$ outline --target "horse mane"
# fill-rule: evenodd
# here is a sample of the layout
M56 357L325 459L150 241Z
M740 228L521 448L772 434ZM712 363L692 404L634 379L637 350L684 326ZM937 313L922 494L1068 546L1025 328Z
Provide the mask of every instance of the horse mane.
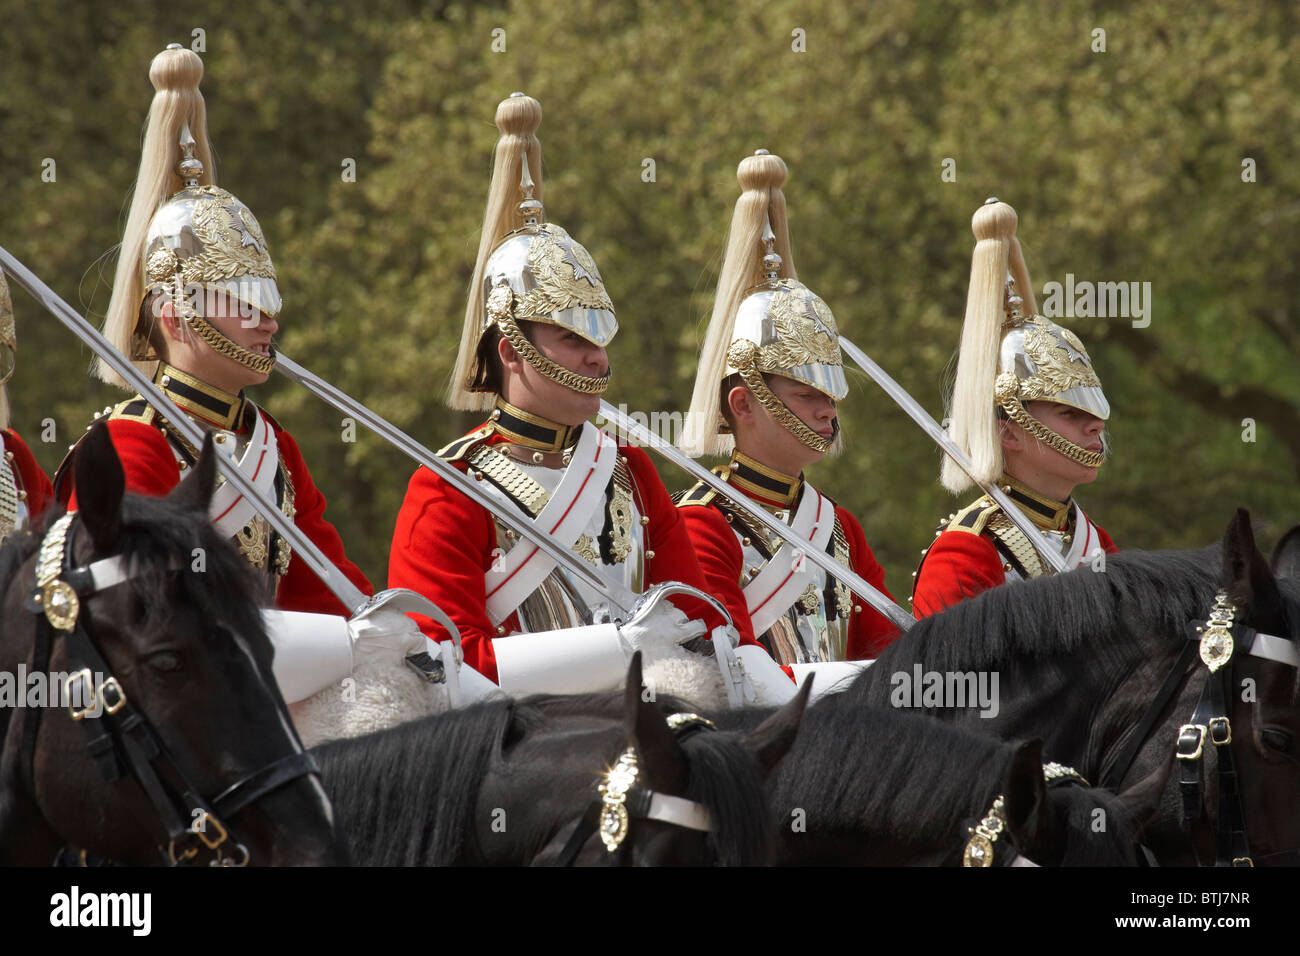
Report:
M261 604L252 570L230 541L222 538L205 515L183 508L166 498L130 494L123 497L119 552L134 571L129 584L143 608L143 628L164 627L178 603L194 610L202 621L219 622L247 639L260 664L270 673L272 649L261 613ZM178 570L175 597L168 587L169 576Z
M805 713L799 734L806 741L789 752L776 771L774 806L788 824L790 811L816 793L816 803L806 807L809 829L873 831L886 840L928 848L947 845L954 854L960 849L965 830L959 821L987 810L1003 786L1005 774L1018 745L957 728L921 713L904 713L890 707L867 707L836 694L825 697Z
M952 856L962 848L967 829L985 813L1005 784L1006 773L1019 745L955 726L919 712L861 704L843 694L831 694L805 712L800 730L802 740L785 756L774 775L772 805L778 826L788 826L792 809L806 810L808 830L871 832L884 844L892 842L917 847L918 853L944 846ZM1104 789L1070 786L1050 789L1048 799L1065 832L1056 834L1059 857L1034 862L1051 865L1112 865L1132 863L1129 854L1138 825L1122 798ZM754 727L774 711L770 708L755 708L716 715L714 719L730 728ZM1100 835L1092 830L1098 807L1105 811L1108 831Z
M770 857L771 835L768 825L769 813L763 780L756 760L736 734L704 731L687 735L680 743L690 768L684 798L702 804L710 813L714 826L708 837L711 852L718 865L732 866ZM620 690L614 693L528 698L524 703L540 713L555 716L594 714L622 720L625 694ZM658 695L655 706L665 715L695 711L693 704L668 695Z
M131 494L123 497L121 529L118 552L135 572L127 583L142 604L146 628L170 616L175 603L167 585L167 575L178 570L179 601L195 609L204 620L221 620L246 637L259 638L266 655L270 653L250 568L229 542L220 537L205 516L181 508L165 498ZM50 526L67 512L62 507L49 508L39 528L10 538L0 550L0 580L6 590L14 584L23 565L36 553ZM202 571L194 570L195 548L202 549ZM0 600L0 633L7 631L3 604Z
M916 663L935 671L968 671L1042 658L1048 659L1085 648L1110 673L1117 673L1160 646L1185 639L1183 628L1188 620L1205 614L1218 581L1220 549L1217 545L1194 551L1125 551L1108 557L1103 571L1079 570L996 587L919 621L905 636L892 643L849 691L879 701L892 673Z
M337 830L348 835L354 860L365 865L406 866L448 865L459 861L466 835L474 832L474 812L481 784L516 715L515 701L495 699L355 738L332 741L313 748L325 788L338 816Z

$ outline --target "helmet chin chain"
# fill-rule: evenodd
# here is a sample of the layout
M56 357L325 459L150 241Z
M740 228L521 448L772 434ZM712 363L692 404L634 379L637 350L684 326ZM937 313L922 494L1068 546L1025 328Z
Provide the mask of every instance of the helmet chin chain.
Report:
M1049 428L1032 416L1018 399L1002 399L1001 406L1011 421L1020 426L1039 442L1075 462L1090 468L1099 468L1106 458L1106 448L1099 452L1091 452L1070 441Z
M274 356L262 356L242 347L224 335L212 325L186 302L181 285L181 276L177 273L172 300L179 318L184 322L207 344L216 352L261 375L269 375L274 368L275 360Z
M731 345L728 359L738 371L745 385L775 420L789 431L804 445L821 454L829 452L838 436L839 427L838 416L833 421L833 433L828 439L810 427L794 414L784 402L770 390L756 364L758 346L746 340L742 340Z
M585 376L567 369L543 355L526 337L512 318L507 316L497 321L503 336L521 357L538 372L545 377L575 391L585 394L601 394L607 389L610 379L610 371L599 377Z

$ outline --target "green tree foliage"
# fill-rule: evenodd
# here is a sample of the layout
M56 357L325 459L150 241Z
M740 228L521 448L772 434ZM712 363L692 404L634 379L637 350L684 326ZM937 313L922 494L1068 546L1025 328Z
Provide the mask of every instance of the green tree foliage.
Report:
M941 420L943 375L958 341L971 249L970 214L991 193L1014 204L1041 306L1044 283L1076 280L1150 282L1150 326L1114 318L1064 319L1087 343L1111 400L1114 459L1079 497L1123 547L1190 547L1216 540L1236 505L1250 506L1268 542L1300 518L1300 331L1294 236L1300 208L1297 12L1290 5L1030 3L766 3L762 5L560 2L442 7L386 0L341 7L251 1L196 12L126 1L84 16L5 0L7 32L0 40L0 154L6 214L0 240L78 307L103 315L112 271L96 262L118 239L148 100L147 62L167 42L206 29L205 84L220 181L256 210L272 245L286 302L279 339L288 353L435 448L477 423L444 407L492 160L495 103L517 88L541 100L546 210L597 258L620 317L610 401L647 412L684 408L732 205L737 161L760 146L786 158L792 239L798 275L830 304L842 328ZM850 441L843 456L817 465L810 477L860 517L896 596L905 600L918 551L955 503L937 485L938 452L866 377L858 376L841 414ZM392 528L412 465L361 429L349 444L338 415L279 379L257 395L297 436L352 556L382 584ZM47 415L58 420L61 444L36 448L50 469L93 410L117 398L84 377L88 356L19 292L20 367L10 390L16 426L32 435ZM58 182L41 182L41 158L57 159ZM344 160L355 159L355 183L342 176ZM665 469L670 489L686 483Z

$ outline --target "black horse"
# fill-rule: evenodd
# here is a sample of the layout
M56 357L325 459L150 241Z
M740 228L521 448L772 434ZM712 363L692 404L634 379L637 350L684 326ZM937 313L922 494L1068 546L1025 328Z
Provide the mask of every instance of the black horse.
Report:
M1006 738L1042 737L1047 758L1076 767L1088 780L1116 787L1177 764L1180 772L1170 773L1159 811L1145 830L1145 841L1163 864L1183 865L1214 859L1219 798L1216 774L1208 775L1203 798L1188 799L1189 822L1185 825L1180 779L1191 773L1190 790L1197 790L1203 768L1189 759L1200 734L1196 757L1234 765L1249 846L1256 861L1300 848L1300 714L1296 667L1246 654L1243 624L1278 638L1282 651L1300 646L1300 532L1290 531L1275 551L1272 570L1256 549L1247 514L1240 510L1229 526L1222 546L1191 552L1125 552L1107 559L1104 569L1087 569L994 589L921 622L891 646L846 693L854 700L883 706L907 702L900 691L914 675L998 675L997 716L982 717L974 707L938 707L928 712ZM1192 622L1206 620L1221 588L1232 605L1238 629L1219 739L1227 753L1189 724L1210 672L1186 647L1198 637ZM1180 737L1184 759L1170 760Z
M1121 866L1138 864L1135 836L1143 820L1155 809L1164 773L1159 773L1119 796L1067 774L1045 776L1040 740L1008 742L946 724L925 715L864 704L843 694L829 694L806 712L797 742L769 781L769 800L778 837L776 862L789 865L962 866L972 829L989 814L997 797L1002 797L1001 822L1005 829L988 862L1006 865L1016 858L1043 866ZM738 711L714 716L720 725L739 729L761 719L764 711Z
M104 426L97 426L82 444L75 463L80 507L75 516L51 515L40 533L20 536L0 550L0 671L34 674L49 693L64 692L64 699L24 699L22 707L0 707L0 863L45 866L67 845L122 864L189 862L300 864L344 862L323 789L295 733L271 671L272 649L261 620L250 568L213 528L206 513L216 477L210 438L191 475L166 499L124 495L124 472ZM58 579L37 588L37 561Z
M665 719L665 711L686 709L672 700L648 703L642 694L640 656L635 654L623 694L495 700L354 739L334 741L314 749L325 784L355 862L374 865L603 864L755 865L769 860L771 831L762 781L793 743L807 697L805 692L746 736L715 731L699 719ZM627 837L613 852L595 838L595 824L605 819L596 785L628 748L635 748L639 789L662 794L689 819L701 808L712 826L706 831L661 818L637 818L637 800L629 793Z

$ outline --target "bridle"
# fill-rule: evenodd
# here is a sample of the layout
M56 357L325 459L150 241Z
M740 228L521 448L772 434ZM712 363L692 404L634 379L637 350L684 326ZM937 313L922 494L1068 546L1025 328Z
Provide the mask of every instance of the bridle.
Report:
M1217 816L1214 827L1215 866L1255 866L1247 838L1239 784L1231 748L1233 738L1227 703L1231 696L1233 664L1243 654L1300 668L1300 651L1290 639L1262 633L1236 619L1239 610L1229 601L1225 591L1219 591L1206 619L1188 622L1187 641L1164 683L1111 766L1103 772L1103 785L1114 789L1123 780L1163 710L1195 670L1197 657L1209 671L1190 720L1180 726L1174 752L1179 768L1183 828L1188 831L1203 814L1203 776L1201 764L1208 741L1214 748L1218 789ZM1300 862L1300 848L1273 853L1265 860Z
M71 670L64 687L69 717L83 728L89 753L105 782L111 783L128 774L140 785L167 830L168 844L159 850L166 865L192 864L205 849L212 854L211 866L246 866L250 856L224 821L272 791L303 776L320 773L313 758L299 747L238 781L207 802L180 769L144 714L133 706L88 633L80 613L81 603L96 594L128 581L135 575L121 554L79 567L72 562L75 513L68 513L53 524L42 541L37 560L36 586L24 602L25 609L37 616L33 670L41 674L49 669L54 640L63 637ZM42 708L26 709L20 756L23 785L36 805L34 760ZM157 770L162 769L179 787L169 787ZM107 675L96 685L96 675Z
M985 815L975 826L968 828L969 836L963 851L962 868L987 868L998 864L1013 867L1039 867L1039 865L1018 852L1005 841L999 844L998 839L1007 827L1004 796L999 794ZM1073 768L1054 762L1043 763L1044 778L1048 789L1072 785L1089 787L1087 780ZM1005 847L1007 851L999 853Z
M637 784L639 769L635 748L628 746L598 786L598 796L587 808L554 864L558 866L572 866L582 848L597 830L608 854L623 863L627 849L626 839L634 820L655 820L684 828L705 832L713 831L711 816L707 808L700 803L657 792ZM667 718L669 729L673 731L679 745L696 733L717 730L710 720L693 713L675 713Z

